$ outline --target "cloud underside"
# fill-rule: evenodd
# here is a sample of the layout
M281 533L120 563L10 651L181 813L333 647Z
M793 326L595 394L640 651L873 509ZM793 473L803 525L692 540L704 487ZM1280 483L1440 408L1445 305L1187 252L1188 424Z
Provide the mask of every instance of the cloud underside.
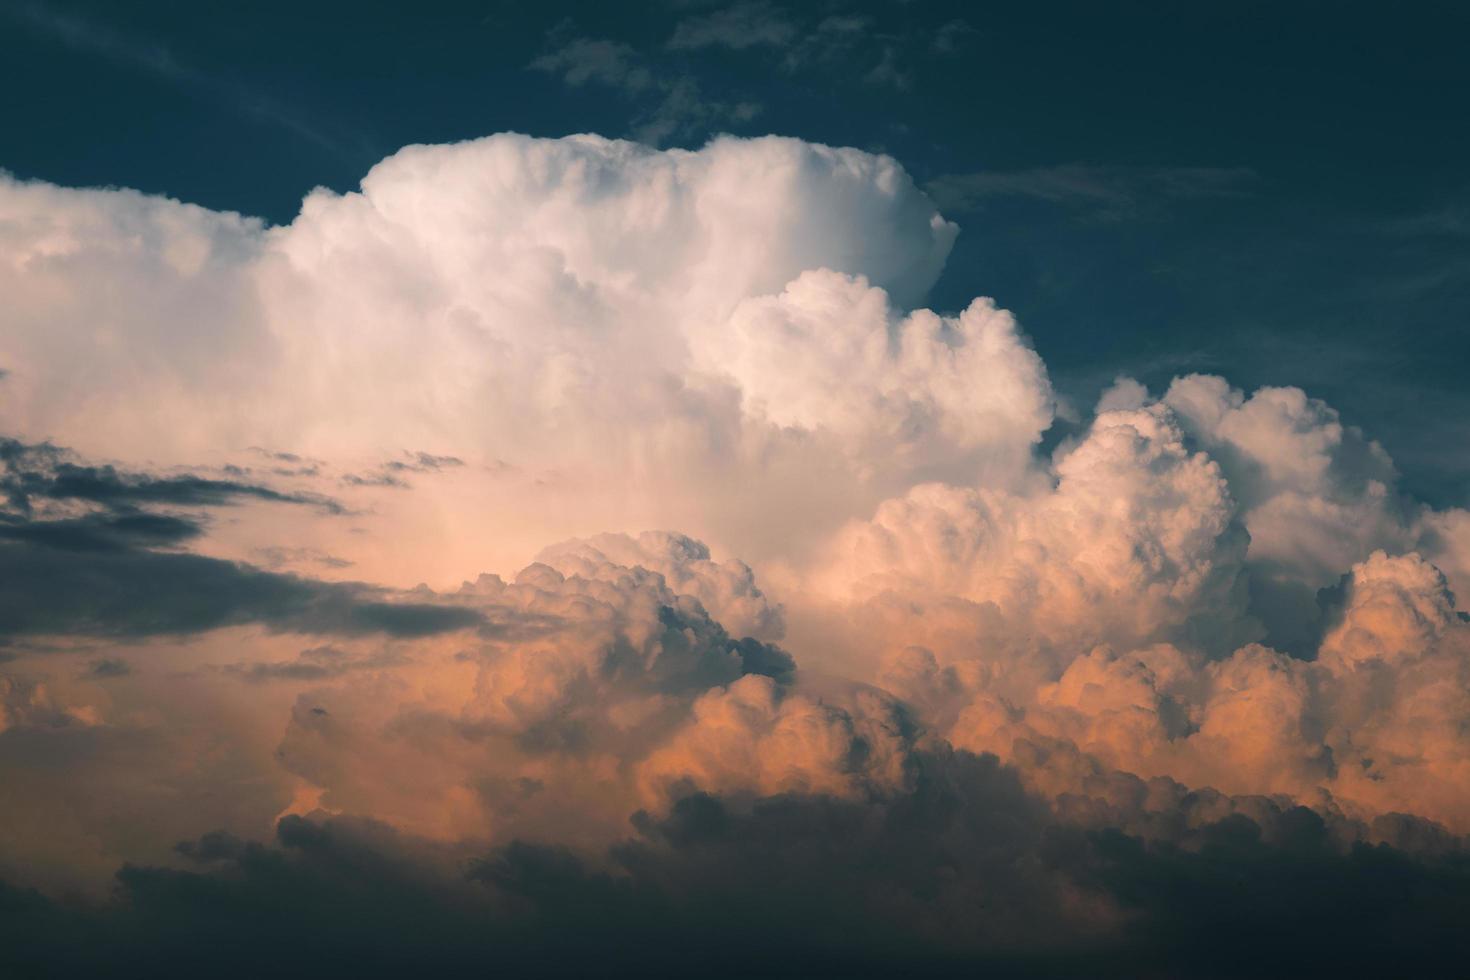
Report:
M0 936L28 973L89 972L170 949L173 964L253 972L267 950L299 949L298 971L496 962L513 973L602 966L670 972L707 949L738 946L719 968L799 972L972 968L1236 974L1388 969L1411 949L1458 956L1469 894L1462 836L1470 831L1470 628L1454 597L1470 589L1470 513L1426 508L1400 493L1388 452L1298 388L1240 389L1194 374L1158 392L1121 377L1051 455L1037 449L1056 411L1044 364L1012 316L985 297L950 315L921 308L957 231L892 159L784 140L717 140L696 153L591 138L506 137L404 150L372 169L358 194L312 193L284 228L126 191L82 191L0 178L0 408L9 431L0 455L0 812L19 814L0 834ZM1134 191L1060 171L965 182L956 195L1069 195L1126 205ZM1156 172L1147 181L1175 195L1234 193L1241 174ZM734 20L709 20L675 38L682 50L730 43Z
M684 975L695 962L709 976L951 975L958 970L1022 976L1126 975L1285 976L1452 970L1467 952L1464 925L1468 868L1461 862L1415 860L1381 846L1334 853L1311 810L1281 813L1271 841L1250 820L1222 821L1196 829L1187 848L1121 833L1006 825L1009 817L965 820L965 804L942 789L882 814L852 803L782 796L738 816L710 796L687 797L666 819L641 821L639 833L601 862L558 848L516 843L460 861L460 872L430 875L425 867L453 863L458 856L402 839L381 825L286 818L270 847L215 833L179 846L185 869L128 866L118 874L118 895L106 906L65 905L0 884L8 959L31 976L68 975L314 975L349 970L376 977L426 969L495 969L515 975ZM1018 789L992 765L976 760L957 778L992 805L1015 806ZM1104 896L1120 903L1127 920L1114 930L1077 922L1078 906Z

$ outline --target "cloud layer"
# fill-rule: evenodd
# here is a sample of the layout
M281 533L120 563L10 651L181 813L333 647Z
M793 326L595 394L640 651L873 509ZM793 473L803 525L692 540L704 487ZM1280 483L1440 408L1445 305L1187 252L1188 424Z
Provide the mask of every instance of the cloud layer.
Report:
M356 194L313 191L287 227L125 191L68 189L1 178L0 471L0 805L18 817L0 831L0 899L31 932L97 930L96 949L129 948L128 930L216 930L224 909L250 908L282 942L298 927L362 949L361 929L333 919L331 896L359 886L431 910L443 960L473 956L477 922L529 963L557 929L596 934L634 961L672 969L676 951L742 923L797 968L823 952L922 955L936 970L956 957L1114 956L1119 964L1169 964L1201 927L1159 891L1181 883L1284 943L1284 933L1229 884L1232 865L1302 904L1305 926L1325 934L1337 914L1377 916L1370 881L1397 881L1426 936L1467 899L1461 835L1470 833L1470 627L1454 596L1470 588L1470 514L1430 510L1399 494L1387 451L1295 387L1241 392L1219 377L1181 376L1160 394L1121 377L1070 437L1042 452L1056 410L1044 364L1011 315L984 297L954 315L921 308L957 233L893 159L780 139L720 139L693 153L578 136L555 141L505 135L449 146L408 147L373 168ZM319 896L293 923L265 911L280 888ZM669 958L636 956L633 936L663 942ZM81 908L52 905L68 889L93 896ZM99 898L119 865L121 894Z

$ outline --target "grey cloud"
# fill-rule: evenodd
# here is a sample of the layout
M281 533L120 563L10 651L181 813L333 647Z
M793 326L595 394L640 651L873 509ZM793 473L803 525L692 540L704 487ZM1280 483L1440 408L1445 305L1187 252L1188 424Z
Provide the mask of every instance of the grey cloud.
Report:
M789 47L783 56L782 65L788 71L795 72L803 69L835 63L851 55L865 40L872 27L872 20L865 16L850 14L836 14L824 18Z
M274 451L264 449L260 447L250 447L250 450L275 465L270 469L273 474L283 476L317 476L325 465L322 460L308 458L292 452ZM237 467L226 467L226 471L236 471Z
M683 20L677 26L667 45L672 50L697 50L714 47L742 50L757 46L781 47L792 41L797 35L797 28L782 11L766 2L746 2Z
M10 438L0 438L0 489L13 509L28 515L37 499L85 501L113 508L150 504L196 507L218 507L246 499L308 505L334 515L346 512L338 502L318 494L286 493L262 485L209 478L191 474L164 476L120 471L111 465L88 465L77 461L66 450L46 443L29 445Z
M604 39L578 37L570 40L554 50L541 55L531 61L528 67L560 77L567 85L575 87L591 83L596 83L638 95L654 86L654 77L635 50L628 45Z
M897 52L893 46L885 46L879 62L864 76L864 80L871 84L890 87L905 91L913 86L913 79L909 72L902 67Z
M446 455L435 455L424 452L405 452L405 460L397 460L391 461L385 465L392 469L416 472L438 471L442 469L464 467L464 461L458 457Z
M698 83L692 76L680 76L666 81L663 86L663 97L657 105L634 120L633 134L651 145L659 145L675 137L706 131L731 123L744 123L753 120L763 111L759 104L751 101L728 102L706 99Z
M282 492L260 484L193 475L158 475L120 471L112 466L86 464L64 449L45 443L32 445L0 437L0 540L65 550L94 552L178 546L203 533L206 519L201 515L163 512L151 508L218 508L249 500L307 506L327 514L342 514L347 511L336 501L318 494Z
M361 474L347 474L342 477L341 481L344 485L356 487L375 487L399 489L408 489L410 484L392 473L380 471Z
M359 487L382 487L404 489L412 486L400 476L406 473L432 473L447 469L463 467L466 463L458 457L445 455L435 455L424 452L405 452L402 459L389 460L374 470L359 474L348 474L342 477L342 484Z
M932 45L935 51L942 54L952 54L960 50L981 33L964 19L956 19L944 23L933 36Z
M253 683L276 681L314 681L327 680L355 671L381 669L399 665L404 662L402 657L387 650L365 656L357 656L331 646L320 646L303 650L294 660L233 664L221 668L225 673Z
M198 521L175 516L145 513L91 514L78 517L43 521L30 521L0 512L0 539L45 546L72 551L113 551L136 547L161 547L177 545L202 534L202 527Z
M268 450L261 447L251 446L250 450L269 460L296 464L306 462L313 462L295 453L289 452Z
M633 137L651 145L660 145L673 138L706 134L716 127L747 122L759 115L762 107L750 100L729 101L707 98L694 75L678 71L664 71L650 66L647 60L629 45L605 39L576 37L560 42L555 49L535 58L527 67L560 77L566 85L573 87L597 83L643 103L629 125Z
M405 601L397 593L357 583L326 583L192 554L164 553L133 548L79 554L55 548L15 543L0 546L0 574L10 585L0 596L0 641L27 636L61 635L130 638L198 633L220 628L255 623L276 631L312 634L422 636L484 625L484 618L475 610L420 601Z
M0 444L0 575L8 587L0 592L0 640L47 635L109 636L132 638L193 633L256 622L275 630L320 634L417 636L483 625L483 616L472 610L421 601L359 583L326 583L199 555L155 549L177 546L203 533L204 518L154 512L151 506L221 507L246 499L305 505L330 513L343 513L341 506L325 497L282 493L263 486L191 476L155 476L82 463L65 450L48 444L28 445L6 438ZM57 504L72 509L84 505L101 509L51 514Z
M274 571L293 565L313 565L326 568L339 569L351 567L354 563L313 548L301 547L271 546L255 549L254 553L265 568Z
M132 667L127 661L116 658L100 658L91 662L86 673L88 677L99 679L113 678L127 676L133 673Z
M175 847L175 851L194 862L203 864L225 860L239 860L245 856L253 845L228 832L216 830L203 834L196 840L180 841Z
M837 68L852 70L867 85L910 92L914 86L914 69L927 58L951 56L964 49L977 31L962 19L948 21L935 30L909 28L893 29L864 14L852 13L834 13L823 18L785 47L781 63L784 70L793 74L816 69L827 71Z

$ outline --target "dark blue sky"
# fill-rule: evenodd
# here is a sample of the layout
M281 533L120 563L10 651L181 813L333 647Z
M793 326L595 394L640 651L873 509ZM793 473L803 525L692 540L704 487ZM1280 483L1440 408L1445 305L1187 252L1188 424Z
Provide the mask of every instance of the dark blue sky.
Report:
M1386 443L1415 495L1440 505L1470 500L1470 129L1465 119L1470 86L1470 6L1451 3L896 3L720 4L696 3L101 3L0 1L0 169L70 185L123 185L287 222L311 186L351 189L372 164L403 144L461 139L509 129L549 136L587 130L672 145L700 145L712 132L779 133L891 152L965 229L932 303L954 309L981 292L1016 310L1064 392L1084 408L1119 371L1155 386L1192 369L1225 374L1237 385L1299 384Z

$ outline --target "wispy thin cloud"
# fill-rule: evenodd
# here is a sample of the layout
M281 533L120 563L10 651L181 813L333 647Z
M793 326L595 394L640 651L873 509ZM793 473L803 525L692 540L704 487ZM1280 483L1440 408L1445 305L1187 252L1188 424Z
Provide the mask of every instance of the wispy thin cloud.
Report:
M642 64L640 55L629 45L606 39L575 37L556 48L533 59L527 67L561 77L565 84L575 87L593 83L635 94L639 94L653 87L655 82L652 72Z
M785 47L798 36L798 29L783 11L768 3L760 2L746 2L709 13L688 18L678 23L667 45L668 49L690 51L713 47L722 47L737 51L759 46Z
M1078 207L1105 217L1132 217L1160 203L1249 196L1259 175L1246 167L1098 166L1067 164L1014 171L993 171L943 175L927 183L926 190L942 208L959 212L975 210L989 200L1003 198L1026 198L1064 206Z
M552 32L556 47L532 60L526 67L557 76L570 88L593 84L612 89L633 100L647 99L646 107L636 114L630 127L631 136L655 146L676 138L700 135L718 127L748 122L761 114L762 106L750 100L727 101L708 98L694 75L678 71L661 71L654 68L645 57L625 43L606 39L585 37L557 38L565 32L565 26Z
M324 132L320 126L252 87L205 72L184 63L165 44L153 39L120 31L87 17L35 3L15 3L0 6L0 13L20 22L33 31L74 50L96 55L116 65L207 94L245 115L271 123L338 156L351 156L342 142Z
M870 86L907 90L914 88L913 65L918 58L951 55L963 49L979 32L962 19L949 20L936 30L923 28L883 29L871 15L838 11L811 22L763 0L756 0L680 20L666 46L669 51L680 52L719 48L740 52L764 48L779 51L779 69L791 74L839 67L855 73L856 78Z

